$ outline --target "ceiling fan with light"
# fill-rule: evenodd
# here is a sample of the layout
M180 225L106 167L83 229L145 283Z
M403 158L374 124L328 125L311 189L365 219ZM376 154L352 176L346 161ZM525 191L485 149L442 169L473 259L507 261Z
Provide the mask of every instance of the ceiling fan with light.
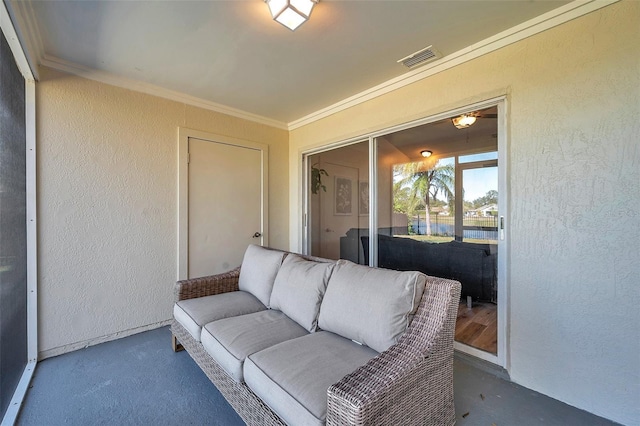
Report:
M462 114L458 116L451 118L452 124L458 129L464 129L469 127L475 123L478 118L497 118L497 114L492 114L484 113L480 111L476 111Z

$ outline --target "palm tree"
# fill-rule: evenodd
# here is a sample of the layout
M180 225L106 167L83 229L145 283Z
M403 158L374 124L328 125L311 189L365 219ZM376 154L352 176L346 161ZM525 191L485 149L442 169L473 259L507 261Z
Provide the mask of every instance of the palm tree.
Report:
M431 205L439 193L442 193L448 202L454 199L454 191L455 169L453 165L449 164L440 164L438 161L434 166L429 162L415 162L405 164L401 166L401 173L405 177L398 182L398 187L409 186L412 199L419 199L424 200L426 211L426 234L431 236L431 223L430 219Z

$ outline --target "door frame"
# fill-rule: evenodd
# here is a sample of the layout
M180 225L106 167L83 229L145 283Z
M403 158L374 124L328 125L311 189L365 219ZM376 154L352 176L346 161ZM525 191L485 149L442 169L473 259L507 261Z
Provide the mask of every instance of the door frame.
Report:
M191 138L260 151L262 172L261 187L261 245L268 246L269 235L268 228L268 145L260 143L197 130L183 127L178 127L178 172L177 247L177 280L188 279L188 255L189 239L188 235L189 225L188 219L189 215L189 172L189 139Z
M503 95L406 123L357 136L350 139L299 152L303 167L299 178L302 203L300 210L302 220L300 224L301 233L299 243L304 253L309 253L308 200L308 156L360 142L369 139L370 145L370 219L369 223L370 231L369 245L370 251L370 265L377 265L377 199L376 195L377 181L376 169L377 153L375 146L375 138L406 129L430 123L472 111L496 106L498 110L497 124L498 152L498 187L499 197L498 201L499 223L498 250L498 339L497 356L458 342L454 342L454 349L458 351L495 364L509 371L510 365L509 340L509 309L510 303L509 280L509 209L509 192L508 179L509 173L508 150L509 145L508 134L508 97Z

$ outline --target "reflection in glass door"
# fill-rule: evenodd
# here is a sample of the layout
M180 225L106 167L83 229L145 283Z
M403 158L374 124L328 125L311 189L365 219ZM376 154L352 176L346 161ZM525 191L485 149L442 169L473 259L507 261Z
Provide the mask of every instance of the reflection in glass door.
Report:
M332 259L345 259L362 264L368 264L361 242L363 237L368 237L369 217L369 187L368 183L369 173L369 145L366 141L307 156L309 186L308 190L307 235L308 240L307 252L312 255Z
M461 256L466 263L465 267L474 272L466 277L466 287L460 304L456 332L456 341L497 356L498 337L497 332L497 282L498 204L498 177L497 152L484 154L481 158L473 158L474 162L464 163L467 158L461 158L458 166L461 170L460 177L463 196L460 215L462 234L456 238L466 250L474 250L474 255Z
M499 281L498 252L498 240L504 240L498 211L499 188L504 188L505 174L499 173L498 154L498 106L493 105L464 115L475 117L471 125L462 126L455 120L446 118L378 136L363 142L305 156L307 175L305 222L306 252L316 256L347 259L357 263L398 270L418 270L428 275L458 280L463 285L456 328L456 349L495 363L505 363L505 315L504 298L500 299L498 288L504 281L504 271ZM500 246L500 254L505 251L504 242ZM375 168L369 179L369 167ZM370 155L369 146L376 150Z
M493 107L474 113L478 120L473 126L462 129L455 127L449 118L389 134L376 138L377 156L377 266L397 270L418 270L428 275L459 280L463 286L456 331L456 342L484 353L492 360L498 355L497 277L498 193L497 110ZM364 241L365 251L369 241Z

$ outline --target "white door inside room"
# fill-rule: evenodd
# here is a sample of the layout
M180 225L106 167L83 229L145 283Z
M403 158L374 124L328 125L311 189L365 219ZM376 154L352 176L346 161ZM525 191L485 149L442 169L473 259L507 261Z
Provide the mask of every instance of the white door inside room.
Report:
M340 259L340 238L344 236L349 229L358 228L357 195L357 190L356 186L359 178L359 170L355 167L323 162L322 167L329 175L327 190L320 193L321 201L320 230L321 235L319 256L331 259Z
M346 259L357 263L368 264L360 242L362 236L368 235L369 209L368 198L369 188L368 184L369 174L369 141L362 141L311 155L307 157L309 179L308 204L307 216L308 220L308 254L331 259Z
M267 245L266 224L266 173L267 153L266 146L240 141L224 141L221 137L198 135L201 137L185 137L186 148L185 164L181 163L181 180L180 255L179 278L192 278L225 272L240 265L245 251L249 244Z

